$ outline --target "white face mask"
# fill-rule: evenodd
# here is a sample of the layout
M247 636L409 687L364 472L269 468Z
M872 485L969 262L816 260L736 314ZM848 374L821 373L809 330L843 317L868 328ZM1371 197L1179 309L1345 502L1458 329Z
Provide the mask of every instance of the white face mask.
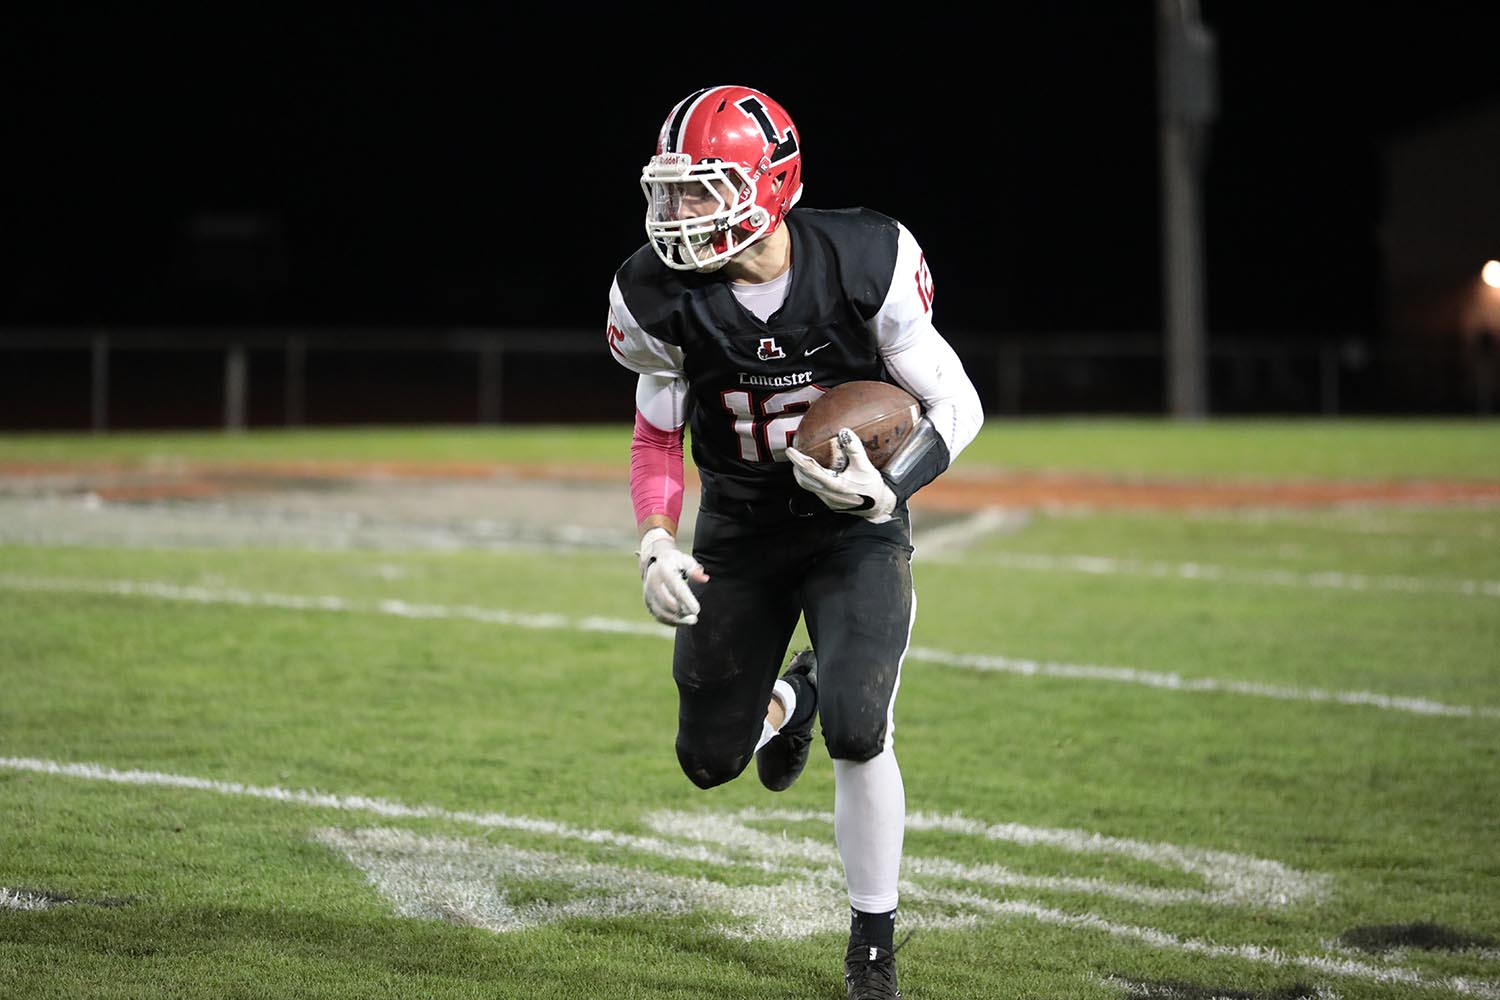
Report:
M668 267L678 270L713 271L724 265L728 259L754 242L769 229L770 216L754 202L754 186L738 164L721 162L692 163L686 154L668 153L653 156L641 173L641 184L648 206L645 222L647 235L656 253Z

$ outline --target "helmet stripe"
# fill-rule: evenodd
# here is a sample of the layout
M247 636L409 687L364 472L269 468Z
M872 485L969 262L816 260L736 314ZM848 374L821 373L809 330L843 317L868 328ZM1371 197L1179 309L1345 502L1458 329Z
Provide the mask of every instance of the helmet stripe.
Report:
M668 123L662 146L664 152L680 152L681 132L683 125L705 95L716 88L704 88L682 100L674 110Z

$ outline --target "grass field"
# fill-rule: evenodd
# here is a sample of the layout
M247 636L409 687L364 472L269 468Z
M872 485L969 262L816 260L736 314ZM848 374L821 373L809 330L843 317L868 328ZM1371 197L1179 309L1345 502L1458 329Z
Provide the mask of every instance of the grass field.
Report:
M100 532L77 544L0 528L0 997L837 999L847 914L831 829L832 767L818 742L806 775L787 793L766 793L751 775L703 793L676 766L669 634L644 611L626 523L621 546L346 546L181 544ZM896 742L910 808L901 904L902 991L911 998L1500 998L1500 504L1336 505L1174 510L1044 507L995 517L925 514L915 503L919 611L898 701ZM992 423L961 460L964 469L1227 479L1449 479L1500 483L1500 426L1473 421L1270 422L1020 421ZM431 429L222 434L0 435L0 497L42 522L78 498L29 486L20 465L205 462L621 463L629 428ZM198 516L181 501L157 508L164 518ZM301 485L337 510L336 487Z
M1415 478L1435 476L1500 481L1500 432L1492 421L1391 418L1355 420L1216 420L1186 425L1146 419L1016 419L991 422L965 453L963 468L1088 472L1097 474L1250 477ZM232 461L341 461L562 462L617 463L628 454L629 425L596 427L540 426L501 434L489 429L460 427L282 431L264 430L235 435L212 432L73 434L0 434L0 465L17 462L195 460Z

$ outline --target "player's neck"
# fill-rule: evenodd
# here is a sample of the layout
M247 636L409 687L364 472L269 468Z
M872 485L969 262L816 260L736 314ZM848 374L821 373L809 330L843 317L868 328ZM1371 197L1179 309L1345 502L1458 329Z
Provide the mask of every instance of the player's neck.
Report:
M731 282L745 284L758 284L773 280L786 272L791 267L791 241L788 227L783 223L766 237L738 254L724 267L724 274Z

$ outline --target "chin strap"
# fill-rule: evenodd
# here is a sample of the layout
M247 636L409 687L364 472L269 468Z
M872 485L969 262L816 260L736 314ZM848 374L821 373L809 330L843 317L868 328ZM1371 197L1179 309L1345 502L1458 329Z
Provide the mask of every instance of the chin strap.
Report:
M950 457L947 445L927 417L923 416L912 433L902 444L882 470L882 476L900 503L904 502L943 472L949 465Z

